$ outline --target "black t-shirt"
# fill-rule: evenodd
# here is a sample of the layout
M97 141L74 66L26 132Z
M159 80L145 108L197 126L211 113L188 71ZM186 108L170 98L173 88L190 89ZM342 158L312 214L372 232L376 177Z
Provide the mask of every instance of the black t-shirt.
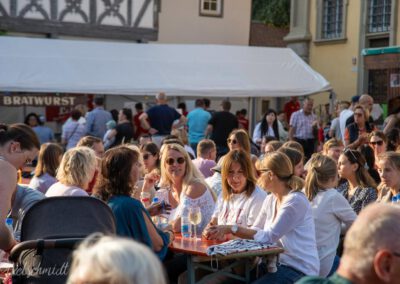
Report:
M148 116L151 127L159 131L155 134L162 135L169 135L171 131L171 129L173 122L181 117L181 113L180 115L175 109L170 107L167 105L157 105L152 107L146 112Z
M124 143L129 143L133 137L134 132L133 131L133 127L131 123L127 122L119 124L118 124L115 129L117 133L116 136L115 142L114 142L113 146L119 145L123 142Z
M211 135L211 139L214 141L217 146L227 146L226 141L231 131L237 128L238 128L238 121L236 116L231 113L227 111L219 111L221 112L216 112L212 117L209 122L209 124L213 126L213 130Z

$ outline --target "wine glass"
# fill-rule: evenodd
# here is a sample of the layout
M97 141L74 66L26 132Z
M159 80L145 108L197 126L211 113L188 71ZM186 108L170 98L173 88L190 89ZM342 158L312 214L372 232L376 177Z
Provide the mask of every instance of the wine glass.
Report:
M194 226L194 238L197 239L197 230L196 232L197 227L201 222L202 221L202 217L200 207L196 206L189 208L189 219L190 223Z

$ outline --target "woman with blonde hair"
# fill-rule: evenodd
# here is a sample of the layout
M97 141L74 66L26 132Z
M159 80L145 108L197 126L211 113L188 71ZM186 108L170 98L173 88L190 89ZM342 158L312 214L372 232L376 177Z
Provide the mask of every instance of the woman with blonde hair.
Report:
M166 282L161 263L154 255L149 248L135 241L123 238L107 236L103 236L98 239L98 235L94 234L81 243L77 249L73 252L73 259L68 279L66 284L89 283L132 284L165 284Z
M305 195L301 190L304 184L303 180L294 175L293 166L289 158L283 153L277 152L266 155L260 164L260 171L263 173L258 180L263 184L263 188L267 189L271 193L266 197L259 215L251 228L247 228L242 226L232 226L231 230L234 235L240 238L252 239L262 243L276 243L285 250L279 257L280 266L278 264L276 273L268 273L258 279L255 283L294 283L305 275L318 275L319 271L319 262L316 244L314 223L311 206Z
M377 195L376 184L372 177L369 174L366 168L366 161L359 151L347 149L339 156L338 167L338 172L340 177L346 180L346 182L342 183L337 189L348 201L353 209L357 214L366 206L370 203L375 202Z
M218 197L218 201L211 220L203 234L206 238L224 240L227 234L231 234L232 225L238 225L246 227L251 227L254 223L261 209L262 204L267 194L256 185L256 180L253 171L251 162L247 153L240 150L233 150L227 154L222 165L221 173L222 175L222 194Z
M346 126L344 134L344 144L346 148L356 149L363 144L368 143L368 134L374 130L368 122L369 116L369 111L361 105L357 105L354 109L354 122Z
M342 229L347 230L351 225L357 216L347 201L335 188L337 186L338 178L337 165L333 159L321 154L314 154L309 161L308 173L305 182L305 193L308 199L311 203L314 219L316 235L317 248L320 261L320 269L319 276L327 277L333 266L336 253L336 248L338 247L342 224L346 225Z
M46 193L46 197L61 196L88 196L87 191L95 173L97 162L94 150L83 146L69 149L64 155L56 175L58 182L51 186Z
M400 198L400 162L400 153L396 152L389 151L384 153L379 156L378 167L378 171L380 175L381 179L381 184L379 185L378 202L390 202L392 201L397 203ZM397 199L393 199L396 195Z
M161 188L157 193L158 198L168 204L173 208L167 218L172 225L174 232L180 232L181 226L181 216L185 201L189 207L196 206L200 207L202 216L202 222L198 225L199 229L198 232L201 232L209 221L214 210L215 202L216 198L213 192L208 186L199 170L194 166L188 154L183 147L177 144L164 144L162 148L161 165Z
M57 182L56 176L56 172L59 166L64 152L62 147L55 143L45 143L42 144L39 152L37 165L35 169L35 173L29 184L29 188L37 190L45 194L50 186Z
M327 156L333 159L337 163L338 160L340 155L343 150L344 147L342 141L335 138L332 138L330 139L324 143L323 148L323 155Z

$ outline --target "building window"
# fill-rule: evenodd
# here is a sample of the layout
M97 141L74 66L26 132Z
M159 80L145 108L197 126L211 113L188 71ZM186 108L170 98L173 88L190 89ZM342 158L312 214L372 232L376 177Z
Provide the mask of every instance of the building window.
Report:
M323 8L322 39L330 39L339 38L343 37L343 0L325 0L323 3Z
M223 5L223 0L200 0L200 15L203 16L222 17Z
M316 43L321 43L333 41L341 41L346 40L346 20L347 16L348 0L317 0L317 24Z
M368 4L368 32L371 33L387 32L390 31L391 17L391 12L392 0L369 0Z

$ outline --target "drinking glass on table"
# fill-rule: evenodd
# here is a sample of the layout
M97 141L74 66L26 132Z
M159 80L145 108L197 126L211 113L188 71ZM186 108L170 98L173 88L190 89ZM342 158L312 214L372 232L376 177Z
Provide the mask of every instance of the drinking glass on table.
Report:
M198 226L201 222L202 218L200 207L196 206L189 208L189 219L190 223L194 226L194 237L196 240L197 236L197 224Z

